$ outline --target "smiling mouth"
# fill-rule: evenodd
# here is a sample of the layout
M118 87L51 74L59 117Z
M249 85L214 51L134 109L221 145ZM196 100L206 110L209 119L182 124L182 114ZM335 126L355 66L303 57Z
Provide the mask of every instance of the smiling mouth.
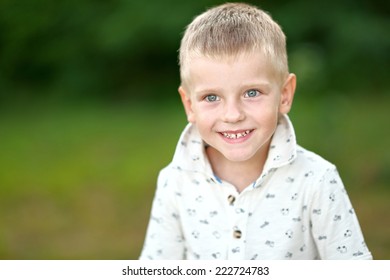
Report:
M224 132L220 132L220 134L226 138L231 139L239 139L244 137L251 133L254 130L248 130L244 131L236 133Z

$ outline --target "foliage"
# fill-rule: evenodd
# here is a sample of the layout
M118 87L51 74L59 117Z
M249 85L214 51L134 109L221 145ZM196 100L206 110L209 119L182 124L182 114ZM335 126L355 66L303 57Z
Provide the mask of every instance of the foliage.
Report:
M62 101L103 100L122 101L142 98L146 100L164 99L173 96L179 81L176 55L182 31L195 15L207 8L223 2L214 0L188 1L171 0L146 2L131 0L100 1L82 0L51 1L47 0L1 0L0 8L0 104L27 102L38 99L50 99ZM368 91L378 94L388 91L390 38L387 33L390 28L389 6L387 1L373 0L354 1L350 0L321 2L299 0L295 1L248 1L269 11L282 26L287 34L290 57L291 70L298 73L300 92L316 94L325 89L336 93L347 90L346 94L356 91L364 93Z

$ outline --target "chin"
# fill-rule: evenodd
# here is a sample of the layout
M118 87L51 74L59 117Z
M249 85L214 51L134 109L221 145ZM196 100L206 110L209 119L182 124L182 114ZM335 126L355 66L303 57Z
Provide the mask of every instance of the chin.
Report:
M241 162L245 162L253 158L254 155L252 154L247 154L238 152L236 153L222 153L226 159L232 162L237 162L237 163Z

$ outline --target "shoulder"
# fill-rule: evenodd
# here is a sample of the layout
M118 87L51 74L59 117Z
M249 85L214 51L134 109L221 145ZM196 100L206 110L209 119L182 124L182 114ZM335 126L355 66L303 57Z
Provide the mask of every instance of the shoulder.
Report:
M342 180L335 165L317 154L299 146L297 150L297 156L295 164L301 173L302 182L310 189L311 196L321 200L334 201L335 196L348 196Z
M174 184L172 183L176 180L175 179L179 177L180 168L179 166L175 166L171 161L171 163L162 169L160 171L158 177L157 184L158 188L171 188Z
M340 177L336 166L332 163L319 155L300 146L297 146L297 151L295 160L290 165L287 169L290 177L295 179L295 182L302 188L304 188L312 194L317 193L340 191L343 191L344 187L343 183Z
M186 173L188 173L188 170L182 168L182 166L177 164L175 161L173 161L170 163L162 169L160 171L158 177L158 181L159 183L167 181L174 181L181 178L185 178L187 176Z
M311 151L306 149L301 146L297 145L297 160L301 162L303 164L317 166L315 167L322 168L332 167L335 165L321 156Z
M154 200L157 205L161 206L165 205L165 207L176 207L181 191L181 184L178 183L176 179L180 177L176 168L175 170L172 163L162 169L159 173L157 181L157 186L155 192Z
M323 175L331 171L337 170L336 166L332 163L321 156L298 145L297 144L296 158L292 165L294 165L298 168L304 172L305 171L313 175L315 174L319 175Z
M197 172L189 171L176 164L175 162L171 162L170 164L163 168L160 172L158 176L157 185L158 189L165 189L171 191L179 191L192 180L195 180L199 176Z

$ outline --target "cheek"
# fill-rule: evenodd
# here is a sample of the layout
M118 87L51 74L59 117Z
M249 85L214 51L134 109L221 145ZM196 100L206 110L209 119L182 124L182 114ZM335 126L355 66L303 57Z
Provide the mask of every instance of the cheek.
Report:
M199 112L196 116L196 125L201 132L206 134L214 130L215 125L217 122L214 114L209 114L202 112L201 112L199 115Z
M212 117L207 114L203 113L201 113L196 115L196 121L198 126L208 127L212 125L213 121Z
M199 117L199 109L195 104L193 100L192 99L190 105L189 103L189 108L187 114L187 118L190 123L197 123L197 121Z
M258 106L254 106L247 110L248 114L259 120L263 121L272 119L276 116L278 115L278 111L279 111L278 105L273 102L266 102L268 103L259 104Z
M206 105L202 103L194 103L193 101L192 106L193 118L197 121L195 122L208 123L210 122L218 115L216 111L211 109Z

